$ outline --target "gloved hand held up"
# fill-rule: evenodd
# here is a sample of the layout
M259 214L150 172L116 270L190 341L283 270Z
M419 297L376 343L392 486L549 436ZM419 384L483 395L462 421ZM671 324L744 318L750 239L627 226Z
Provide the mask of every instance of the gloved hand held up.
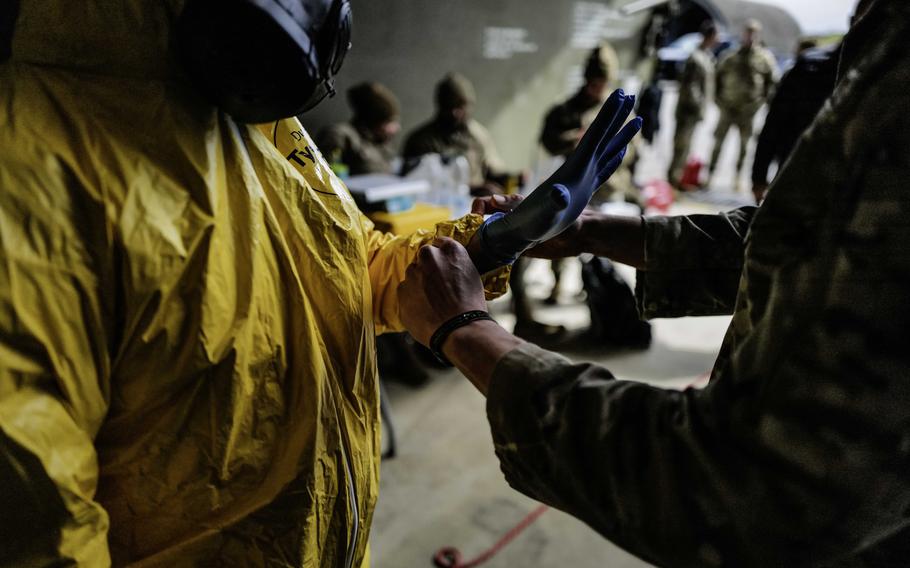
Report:
M625 124L634 107L635 97L625 95L622 90L617 90L608 99L576 148L561 167L509 213L498 212L489 217L479 231L479 254L473 258L481 274L513 262L526 250L559 234L571 225L587 206L596 190L615 172L624 157L627 145L641 128L642 122L639 117Z

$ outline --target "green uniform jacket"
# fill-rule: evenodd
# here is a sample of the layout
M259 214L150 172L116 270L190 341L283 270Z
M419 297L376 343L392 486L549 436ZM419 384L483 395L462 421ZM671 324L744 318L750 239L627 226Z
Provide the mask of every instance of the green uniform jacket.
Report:
M470 169L470 185L474 187L482 185L486 180L503 174L505 169L499 156L492 138L487 130L478 122L472 119L462 128L454 130L448 129L435 120L428 122L409 134L405 142L403 154L405 159L419 157L426 154L435 153L448 157L463 156L467 159Z
M721 59L717 67L716 78L716 101L722 111L748 116L754 115L769 98L777 79L777 67L773 54L761 46L754 46L749 49L741 48Z
M713 99L715 86L715 61L712 53L699 47L693 53L687 61L680 79L678 103L676 109L677 122L681 119L696 121L703 119L708 103Z

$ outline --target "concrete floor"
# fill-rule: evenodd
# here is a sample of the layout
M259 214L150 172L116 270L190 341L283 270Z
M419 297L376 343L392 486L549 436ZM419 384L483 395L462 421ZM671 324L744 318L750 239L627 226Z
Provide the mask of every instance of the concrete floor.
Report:
M484 551L537 507L537 503L512 490L505 482L494 454L482 396L456 371L438 371L428 385L415 389L392 383L387 384L397 430L399 455L382 463L380 496L372 528L372 563L375 568L408 568L431 567L434 552L444 546L456 546L468 561ZM649 351L564 353L573 358L597 361L611 370L619 379L641 381L669 388L684 388L701 378L712 366L730 317L716 317L653 321L653 343ZM484 566L491 568L607 567L612 568L641 568L649 565L614 546L582 523L558 511L549 510ZM718 170L716 191L708 196L675 204L672 212L707 212L730 208L748 201L744 195L732 195L735 136L730 138L722 158L728 166ZM554 307L537 306L537 319L581 330L589 324L587 308L575 294L581 290L580 266L576 261L567 271L562 304ZM660 178L665 170L672 139L672 113L676 93L665 94L663 128L654 147L643 149L639 181ZM528 270L529 294L540 299L547 295L553 280L545 261L535 261ZM698 130L694 151L704 157L710 151L710 135L717 113L711 113L706 124ZM513 324L506 300L493 302L491 310L508 330ZM635 279L633 270L623 271L630 283Z

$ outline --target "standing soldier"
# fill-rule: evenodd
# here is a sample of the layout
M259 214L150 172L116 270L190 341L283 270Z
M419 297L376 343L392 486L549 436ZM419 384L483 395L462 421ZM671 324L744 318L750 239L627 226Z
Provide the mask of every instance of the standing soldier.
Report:
M708 103L713 99L715 76L715 60L713 50L717 43L718 33L715 24L711 21L706 21L701 25L702 42L687 61L679 81L679 95L675 115L676 129L674 139L674 151L667 177L672 185L679 186L685 162L688 157L693 134L696 127L704 118Z
M716 80L716 93L717 103L720 109L720 118L715 134L715 144L709 169L713 176L724 141L731 126L736 126L740 135L740 150L738 160L735 186L738 191L741 184L740 179L748 145L753 133L753 122L755 114L769 98L776 81L777 67L774 56L760 43L761 25L757 20L749 20L745 26L742 45L738 50L722 59L718 65Z
M835 88L841 50L839 45L821 48L804 50L798 57L796 63L782 78L771 101L763 129L758 138L752 170L752 190L757 204L762 201L769 185L769 172L772 162L781 168L796 146L798 139L809 127Z
M552 107L545 117L540 143L549 155L556 157L567 157L573 150L596 115L604 101L604 95L610 84L618 75L619 61L616 52L607 42L593 50L585 65L584 72L584 83L578 91L567 100ZM554 284L550 295L544 302L551 305L557 304L562 282L561 276L565 263L565 259L555 259L550 262L554 278ZM627 168L616 176L631 182L631 173ZM613 192L608 191L594 195L608 195ZM513 283L517 281L513 276Z
M611 82L615 80L619 64L615 50L608 44L603 44L592 52L585 64L584 73L584 83L578 91L567 100L552 107L545 117L540 142L550 155L566 157L571 153L604 102L604 94Z
M551 108L546 115L540 141L545 150L553 156L569 156L597 114L604 101L604 93L611 91L619 73L619 60L615 50L609 43L605 42L593 50L585 64L584 75L585 82L578 92L566 101ZM635 161L635 145L630 143L624 162L616 172L595 194L594 203L605 200L617 191L622 194L630 201L638 201L638 188L634 185L632 165Z

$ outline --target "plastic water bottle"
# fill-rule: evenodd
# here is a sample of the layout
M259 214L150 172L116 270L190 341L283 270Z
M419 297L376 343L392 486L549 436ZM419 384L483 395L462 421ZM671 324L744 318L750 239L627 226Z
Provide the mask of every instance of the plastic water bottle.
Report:
M452 193L451 209L454 217L460 217L466 214L470 211L471 198L470 189L470 165L466 157L460 155L454 158L451 166L452 180L452 184L450 189Z
M445 192L448 175L442 163L440 154L428 154L421 157L419 164L405 176L408 179L419 179L427 181L431 189L421 200L434 205L443 205L445 200Z

